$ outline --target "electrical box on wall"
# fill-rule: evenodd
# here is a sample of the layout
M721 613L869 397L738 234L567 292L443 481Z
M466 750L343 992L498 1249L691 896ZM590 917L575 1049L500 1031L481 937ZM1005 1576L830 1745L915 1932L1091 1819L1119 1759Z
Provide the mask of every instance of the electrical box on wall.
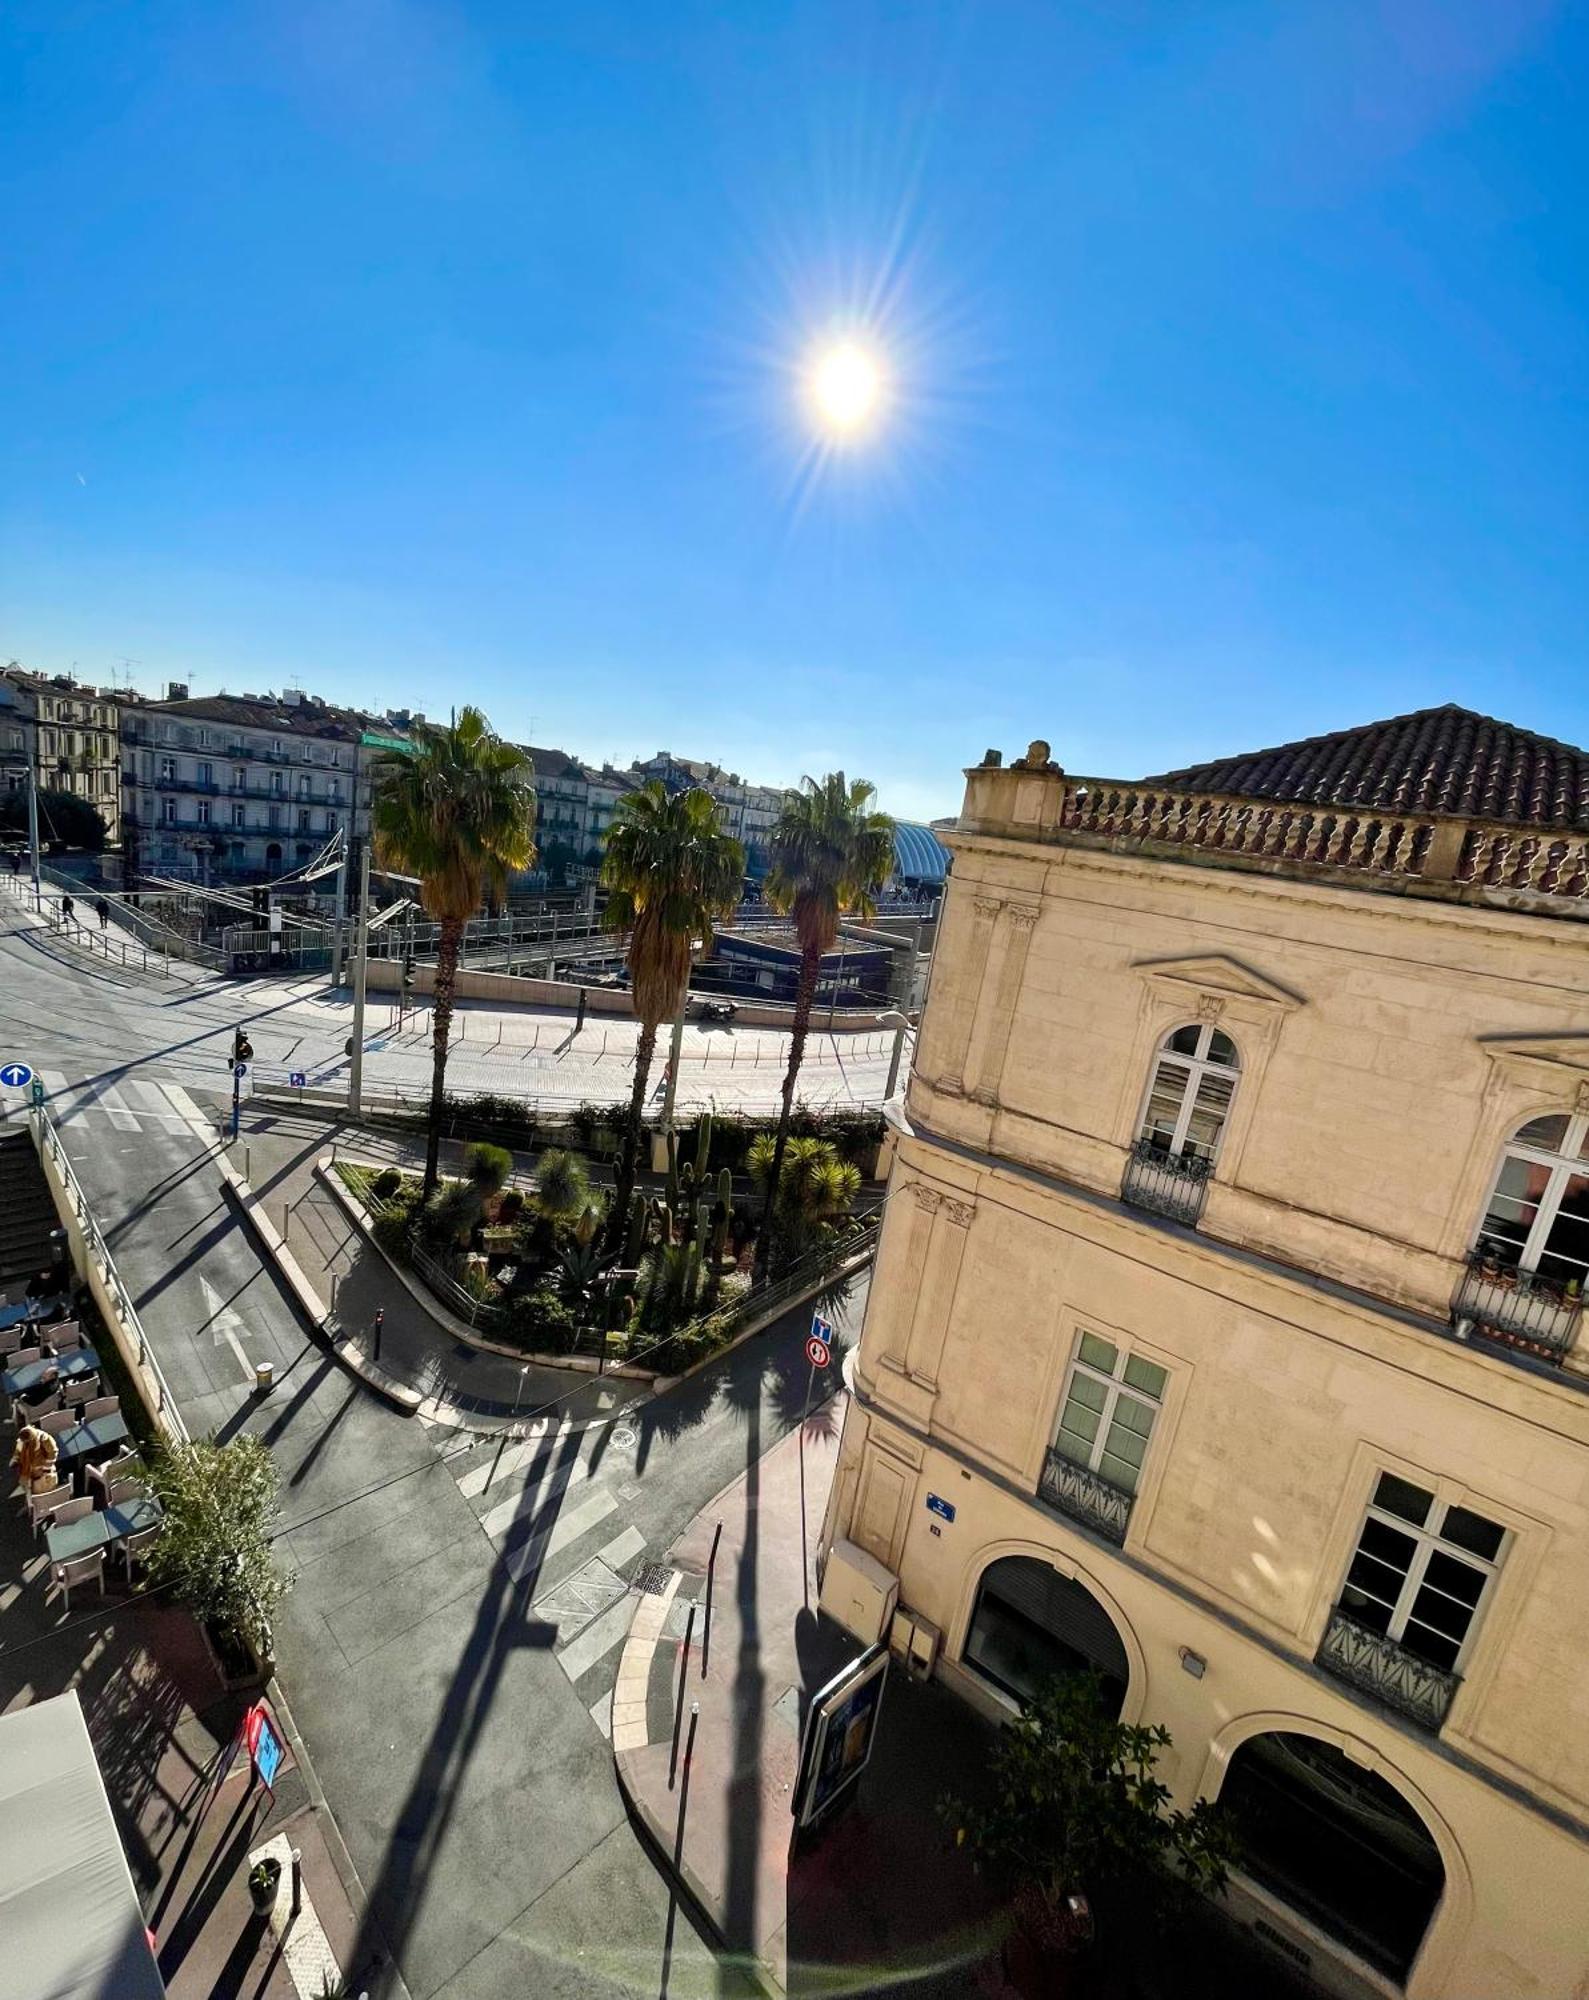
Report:
M840 1539L831 1544L822 1578L819 1608L865 1644L878 1643L888 1632L898 1596L898 1578L873 1556L848 1540Z

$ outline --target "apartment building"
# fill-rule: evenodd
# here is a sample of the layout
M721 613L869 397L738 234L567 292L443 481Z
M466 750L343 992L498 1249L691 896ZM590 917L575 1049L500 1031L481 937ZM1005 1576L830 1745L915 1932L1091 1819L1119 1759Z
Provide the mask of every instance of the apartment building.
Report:
M287 873L310 861L336 832L367 833L369 765L381 750L362 738L394 736L394 722L293 692L280 696L222 695L127 704L121 734L124 807L129 873L211 882L260 880Z
M30 764L38 790L69 793L91 805L105 823L107 844L119 841L121 812L118 725L119 698L115 692L82 684L70 676L43 676L12 664L0 669L0 783L13 790L25 788ZM43 837L49 838L46 809Z
M693 788L707 790L717 803L724 830L746 847L747 874L758 879L767 872L771 832L781 809L784 793L780 788L755 785L711 762L678 757L667 751L661 751L632 767L639 781L659 780L669 792Z
M1122 1715L1172 1731L1163 1773L1177 1803L1225 1799L1247 1844L1230 1908L1286 1961L1342 1995L1561 2000L1589 1989L1589 1342L1581 1312L1589 1259L1589 754L1450 706L1142 781L1068 777L1039 742L1007 769L995 755L968 772L931 989L908 1093L823 1547L823 1606L854 1624L882 1570L935 1673L985 1710L1008 1714L1047 1673L1088 1666Z

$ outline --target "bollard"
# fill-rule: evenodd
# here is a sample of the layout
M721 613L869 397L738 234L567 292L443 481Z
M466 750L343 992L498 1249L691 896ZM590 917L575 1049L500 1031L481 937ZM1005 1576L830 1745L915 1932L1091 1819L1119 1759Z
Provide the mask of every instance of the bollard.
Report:
M382 1331L384 1323L384 1307L380 1307L375 1313L373 1325L373 1353L372 1358L379 1361L381 1353Z
M302 1905L302 1873L301 1850L293 1849L290 1853L292 1880L292 1897L290 1914L294 1919L300 1914Z

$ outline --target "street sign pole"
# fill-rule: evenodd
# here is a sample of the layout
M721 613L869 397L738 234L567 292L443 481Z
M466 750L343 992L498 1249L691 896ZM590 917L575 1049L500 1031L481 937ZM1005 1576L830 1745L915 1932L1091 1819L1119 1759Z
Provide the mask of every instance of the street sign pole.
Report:
M37 753L37 727L35 723L33 753L29 760L27 812L34 909L39 909L41 894L40 869L40 853L36 773Z
M351 1040L348 1101L349 1115L357 1120L361 1113L362 1057L367 970L370 851L370 838L367 834L361 842L359 903L357 915L353 988L353 1030Z

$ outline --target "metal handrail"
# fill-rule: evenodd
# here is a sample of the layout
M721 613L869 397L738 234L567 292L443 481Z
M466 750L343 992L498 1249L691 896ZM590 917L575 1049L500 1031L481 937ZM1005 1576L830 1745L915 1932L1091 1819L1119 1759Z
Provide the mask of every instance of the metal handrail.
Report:
M101 1266L104 1282L120 1318L137 1343L139 1368L151 1378L156 1388L156 1411L177 1441L186 1445L191 1440L135 1306L106 1243L56 1127L42 1106L29 1112L35 1147L41 1158L47 1156L54 1162L80 1225L86 1246Z

